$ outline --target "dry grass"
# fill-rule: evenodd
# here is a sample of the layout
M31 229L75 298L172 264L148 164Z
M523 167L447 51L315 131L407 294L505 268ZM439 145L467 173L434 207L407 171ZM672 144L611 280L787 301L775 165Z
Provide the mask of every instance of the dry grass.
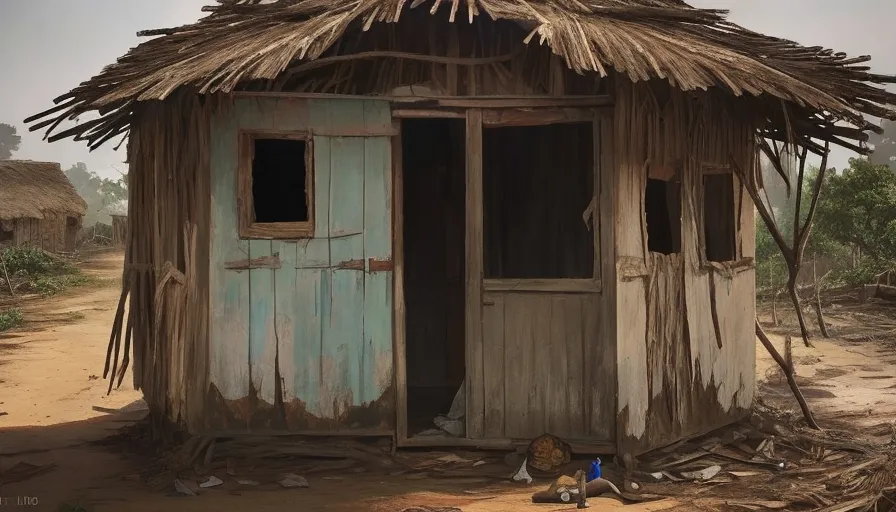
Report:
M725 21L724 11L696 9L678 0L586 0L582 2L505 0L434 1L376 0L345 1L321 0L283 0L262 4L255 0L219 0L220 5L203 9L213 14L192 25L144 33L163 36L143 43L90 80L56 100L57 106L28 120L34 129L48 128L48 136L62 122L89 111L99 111L102 117L52 135L51 140L72 136L88 141L93 148L126 131L140 110L137 103L165 98L183 86L201 94L226 93L263 82L265 91L285 72L298 72L316 60L315 67L359 56L345 43L347 38L380 24L397 23L406 11L415 8L443 16L444 21L483 26L493 20L511 20L523 29L514 46L546 44L575 72L608 75L615 70L636 81L660 78L685 91L718 87L734 95L760 98L768 123L761 132L770 138L808 143L811 137L863 151L851 141L866 140L862 130L872 129L862 114L896 120L896 112L885 105L896 103L896 96L870 83L894 83L896 78L871 73L863 64L869 57L854 58L819 47L803 47L789 41L760 35ZM403 48L376 48L385 60L408 59L453 60L442 56L399 54ZM839 119L848 121L854 128L833 125ZM466 55L455 64L472 64L464 61L479 55ZM353 81L350 76L334 76L332 80Z
M83 216L87 208L85 201L79 196L73 185L69 182L58 163L10 160L0 161L0 219L33 218L42 219L47 211L73 216Z

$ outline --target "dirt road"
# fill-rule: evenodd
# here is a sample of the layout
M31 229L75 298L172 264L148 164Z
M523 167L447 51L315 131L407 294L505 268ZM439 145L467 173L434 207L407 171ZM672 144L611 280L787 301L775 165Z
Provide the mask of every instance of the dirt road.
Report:
M0 335L0 414L0 449L0 474L19 462L57 466L46 474L0 487L0 505L38 500L29 510L57 510L64 503L67 511L155 511L167 509L201 512L221 510L271 511L278 510L361 510L398 511L411 506L457 507L466 512L494 512L508 510L573 510L575 506L533 506L529 500L536 487L474 478L411 478L401 475L344 472L337 476L309 476L310 489L282 489L274 483L242 488L232 482L194 497L172 497L170 481L155 489L136 477L147 461L116 447L90 444L140 417L140 412L112 416L93 410L93 405L115 410L141 398L131 387L128 375L122 388L106 396L107 381L100 378L110 329L119 295L118 283L108 282L120 277L122 255L113 253L86 264L84 269L107 282L105 287L86 287L54 299L29 301L23 307L27 324L18 331ZM896 351L874 342L852 343L844 340L816 340L816 349L794 347L800 381L821 422L850 421L878 422L896 419ZM795 407L784 382L776 376L773 363L759 345L756 376L766 381L761 387L764 398L780 406ZM646 504L624 506L610 498L589 499L592 509L622 509L634 512L666 510L681 505L670 500Z

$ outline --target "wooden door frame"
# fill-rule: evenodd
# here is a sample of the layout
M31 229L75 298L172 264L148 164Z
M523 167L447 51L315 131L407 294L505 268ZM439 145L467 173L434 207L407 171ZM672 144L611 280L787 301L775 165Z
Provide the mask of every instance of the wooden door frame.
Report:
M569 108L561 102L541 108L491 108L484 102L482 108L450 109L393 109L392 157L393 177L393 334L394 378L396 398L396 446L403 447L452 446L491 449L511 449L528 441L505 439L484 439L481 432L471 432L471 411L484 408L484 396L473 396L471 372L482 372L482 301L485 290L483 248L482 134L484 128L515 126L533 126L592 121L596 172L606 166L607 140L601 140L602 133L606 136L613 113L613 106L600 106L592 108ZM403 216L404 198L403 179L404 175L401 119L407 118L448 119L465 119L465 126L465 301L465 350L466 436L462 438L438 437L409 439L407 425L406 307L404 293L404 233ZM592 226L595 235L595 278L565 285L576 291L602 293L602 277L606 279L607 258L602 249L608 226ZM601 171L594 181L595 211L599 218L609 205L604 203L609 197L601 184L605 175ZM594 445L577 443L577 451L584 453L613 451L605 442ZM533 281L528 284L543 292L543 285ZM521 283L503 283L518 290ZM499 288L502 283L491 283Z

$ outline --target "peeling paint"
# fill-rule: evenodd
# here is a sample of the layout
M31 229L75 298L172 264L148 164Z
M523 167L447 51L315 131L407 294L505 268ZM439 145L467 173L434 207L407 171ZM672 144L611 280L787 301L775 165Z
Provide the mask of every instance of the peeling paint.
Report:
M250 389L250 395L237 400L225 400L214 385L210 385L206 401L206 419L205 426L208 431L236 430L245 431L261 431L274 430L296 432L344 432L361 429L389 434L395 429L395 398L394 387L390 385L376 400L355 406L350 396L333 397L332 411L340 411L335 416L320 416L310 412L305 402L295 399L273 404L260 399L254 389Z

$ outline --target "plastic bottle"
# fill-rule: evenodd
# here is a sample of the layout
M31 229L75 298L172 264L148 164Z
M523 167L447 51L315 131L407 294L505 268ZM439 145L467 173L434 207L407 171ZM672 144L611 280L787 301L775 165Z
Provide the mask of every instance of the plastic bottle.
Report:
M597 457L591 464L587 473L587 478L586 482L590 482L599 478L601 478L601 460Z

